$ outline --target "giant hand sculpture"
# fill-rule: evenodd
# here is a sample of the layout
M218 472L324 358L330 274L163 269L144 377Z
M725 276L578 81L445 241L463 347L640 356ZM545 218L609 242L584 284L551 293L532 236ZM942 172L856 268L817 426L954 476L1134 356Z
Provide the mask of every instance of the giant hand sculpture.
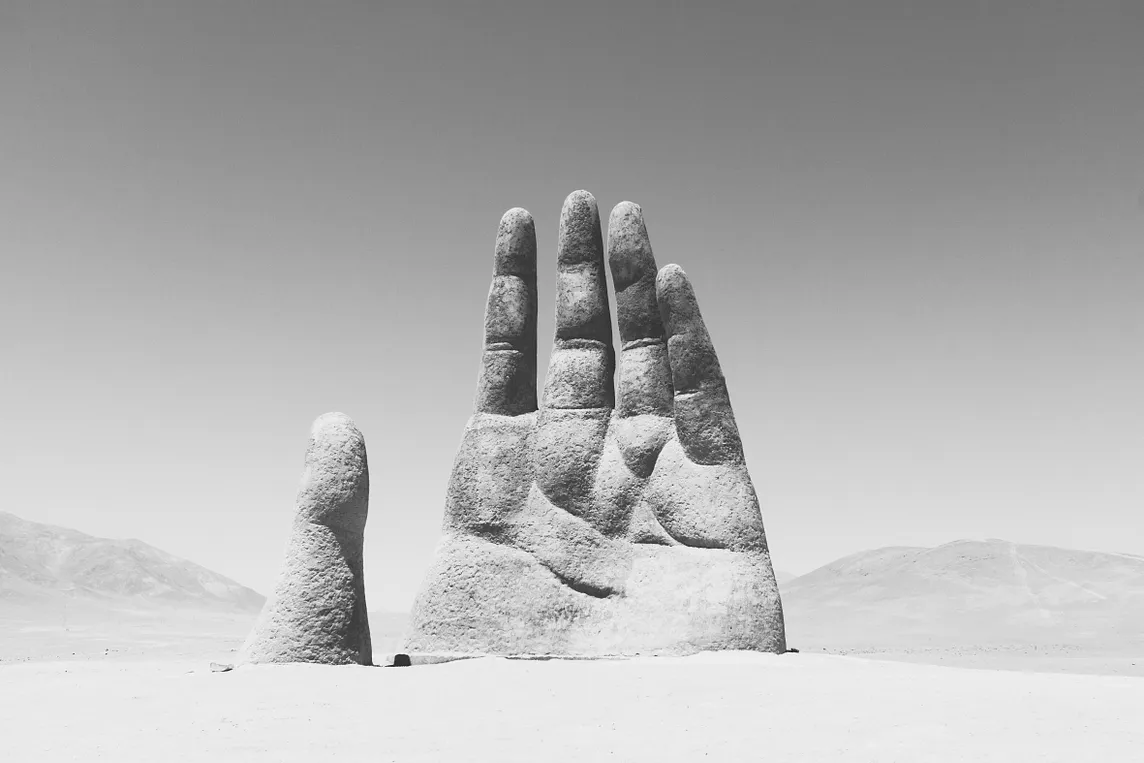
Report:
M657 271L639 205L619 203L609 219L607 250L615 287L621 343L617 396L612 387L615 363L600 221L595 198L581 190L566 198L559 223L556 334L539 410L536 391L536 241L532 216L519 207L504 214L497 234L494 273L485 316L485 343L474 413L466 428L447 491L443 538L414 606L406 649L409 653L595 656L660 653L677 654L716 649L786 650L783 617L757 498L746 465L724 378L687 275L676 265Z

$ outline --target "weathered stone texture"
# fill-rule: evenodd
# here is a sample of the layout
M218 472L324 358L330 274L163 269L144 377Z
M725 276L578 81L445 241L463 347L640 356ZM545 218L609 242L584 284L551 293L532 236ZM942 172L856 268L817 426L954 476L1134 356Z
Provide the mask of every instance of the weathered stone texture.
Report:
M758 500L746 468L724 378L687 275L674 265L657 272L640 206L624 201L610 216L607 247L616 293L621 352L616 373L599 217L593 196L581 190L568 197L561 213L557 258L556 334L540 408L521 404L527 380L489 382L495 372L507 380L511 372L485 358L477 409L465 432L446 495L445 533L414 607L407 652L423 654L443 653L593 656L690 652L713 649L785 650L781 603L770 560ZM535 233L530 215L514 209L502 220L486 317L486 337L513 337L496 346L518 352L520 369L535 362L535 309ZM500 285L505 240L514 241L514 269L522 281L510 289Z
M297 497L295 519L287 545L284 565L275 589L243 647L243 661L253 663L310 662L328 664L372 664L372 651L367 613L362 564L363 540L368 507L369 477L364 439L352 421L342 413L329 413L317 418L312 428L303 478Z
M534 223L528 212L518 207L505 213L500 223L496 242L493 279L490 289L485 318L485 344L475 406L476 411L507 415L516 415L536 409L536 330L537 308L536 285L536 247Z

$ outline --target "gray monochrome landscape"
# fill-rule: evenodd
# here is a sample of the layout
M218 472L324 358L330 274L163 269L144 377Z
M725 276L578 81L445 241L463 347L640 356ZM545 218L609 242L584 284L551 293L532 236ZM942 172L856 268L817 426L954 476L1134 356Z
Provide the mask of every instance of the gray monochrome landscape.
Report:
M933 548L896 545L852 554L800 576L776 574L721 366L687 275L675 264L657 269L640 205L623 201L611 212L605 240L594 196L578 190L565 199L558 226L556 335L542 394L536 389L537 247L533 217L520 207L504 213L496 238L477 394L444 497L442 535L410 612L368 612L364 556L371 484L365 436L345 413L325 413L312 426L280 571L269 599L220 574L136 540L109 540L0 513L0 667L7 680L0 717L16 718L29 705L64 715L63 736L52 737L44 714L25 715L15 742L22 754L91 755L120 744L113 718L147 697L131 747L138 760L159 755L175 733L207 734L207 743L182 747L194 757L246 755L252 745L266 758L306 760L344 723L361 724L376 710L403 720L400 732L360 736L342 748L358 759L373 744L385 745L391 760L456 758L475 734L489 751L502 745L490 718L463 734L431 735L431 709L453 718L508 710L532 731L511 744L522 760L545 756L549 731L565 722L567 702L596 702L597 728L634 701L643 725L654 715L700 731L748 722L743 710L790 712L780 698L799 694L820 713L860 712L839 728L921 753L932 746L935 728L960 755L1017 758L1032 748L1070 758L1093 750L1088 734L1100 729L1102 749L1121 755L1144 697L1144 557L987 540L959 540ZM577 755L605 746L629 756L742 757L754 736L724 732L717 744L630 732L616 739L581 734ZM771 743L786 756L834 754L839 737L813 735L815 720L800 712ZM613 350L606 265L613 273L621 353ZM304 731L317 713L324 732L316 737ZM602 680L611 688L605 703L593 699ZM333 675L379 665L392 671Z
M1144 3L914 0L467 2L2 0L0 21L0 761L528 763L755 761L774 763L1140 763L1144 751Z

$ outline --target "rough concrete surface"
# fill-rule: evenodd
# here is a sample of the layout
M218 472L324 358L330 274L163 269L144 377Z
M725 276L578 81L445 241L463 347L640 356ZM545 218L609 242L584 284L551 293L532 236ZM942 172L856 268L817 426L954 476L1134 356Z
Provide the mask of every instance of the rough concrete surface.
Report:
M621 350L616 374L603 242L595 198L579 190L566 199L559 224L555 337L548 372L538 401L535 376L524 371L536 368L536 246L533 219L521 208L506 212L498 232L476 409L465 430L446 494L443 538L414 605L405 650L413 654L470 654L590 656L685 653L731 649L779 652L786 650L783 615L757 497L747 470L725 380L687 275L676 265L657 271L640 206L626 201L615 208L608 225L607 256L615 285Z
M372 649L367 612L362 564L363 540L368 506L369 478L364 438L350 419L342 413L326 413L313 423L305 468L296 503L296 515L286 549L284 566L274 591L262 611L243 648L242 662L252 663L307 662L329 664L372 664Z

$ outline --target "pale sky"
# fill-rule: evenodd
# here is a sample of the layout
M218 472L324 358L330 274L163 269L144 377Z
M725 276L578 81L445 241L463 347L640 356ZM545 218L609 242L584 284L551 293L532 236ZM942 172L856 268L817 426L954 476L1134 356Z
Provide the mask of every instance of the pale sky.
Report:
M372 488L365 560L370 608L404 609L411 602L438 539L446 480L473 398L497 221L513 205L533 212L540 244L540 373L553 333L556 220L565 195L583 187L597 196L603 218L622 199L642 204L658 263L680 263L692 279L723 365L777 567L799 574L862 548L975 537L1144 554L1144 2L523 3L235 2L7 1L0 16L0 510L109 537L136 537L269 593L279 569L311 420L334 409L354 417L368 441Z

